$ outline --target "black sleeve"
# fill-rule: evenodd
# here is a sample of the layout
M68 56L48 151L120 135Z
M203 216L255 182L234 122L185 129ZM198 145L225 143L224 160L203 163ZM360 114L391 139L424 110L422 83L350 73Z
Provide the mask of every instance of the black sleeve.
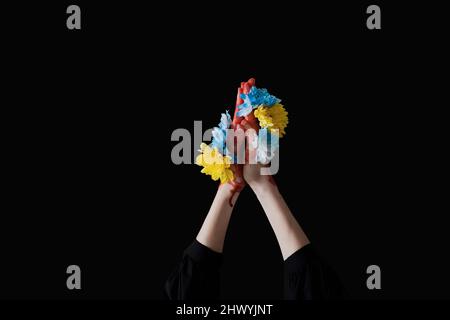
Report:
M322 259L318 257L310 244L309 244L297 251L285 260L284 265L284 298L290 300L338 299L343 297L343 289L336 273Z
M171 300L177 300L218 299L219 295L219 269L222 262L222 254L213 251L196 240L184 251L182 260L166 281L165 288L165 297Z

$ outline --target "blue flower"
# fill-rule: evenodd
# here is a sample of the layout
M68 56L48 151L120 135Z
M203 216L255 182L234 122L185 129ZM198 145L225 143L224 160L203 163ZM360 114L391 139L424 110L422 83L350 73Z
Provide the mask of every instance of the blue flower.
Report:
M219 128L223 130L230 128L231 124L231 117L228 112L227 110L225 115L223 112L221 115L221 119L219 124Z
M241 94L241 97L244 101L238 108L237 116L245 116L251 113L251 111L261 105L265 106L270 107L282 101L274 96L268 93L267 89L259 89L253 86L248 94Z
M226 114L222 113L220 122L218 125L218 127L214 127L212 131L212 141L210 146L213 148L216 147L221 154L224 155L228 154L228 149L227 151L226 146L227 130L230 128L231 124L231 118L227 110Z

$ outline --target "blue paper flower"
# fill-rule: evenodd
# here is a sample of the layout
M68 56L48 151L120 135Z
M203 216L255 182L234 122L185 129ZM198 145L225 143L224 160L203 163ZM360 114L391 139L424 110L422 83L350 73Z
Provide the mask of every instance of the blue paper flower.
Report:
M220 122L218 125L218 127L214 127L212 131L212 141L210 147L214 148L215 146L222 155L227 155L228 151L226 147L227 129L229 129L231 125L231 118L227 110L226 113L222 113Z
M237 116L242 117L240 116L245 116L251 113L251 111L261 105L265 106L270 107L282 101L274 96L269 94L267 90L263 88L259 89L253 86L248 94L241 94L241 97L244 101L238 108Z
M223 130L230 128L231 124L231 117L228 112L227 110L225 114L223 112L221 115L221 119L219 124L219 128Z

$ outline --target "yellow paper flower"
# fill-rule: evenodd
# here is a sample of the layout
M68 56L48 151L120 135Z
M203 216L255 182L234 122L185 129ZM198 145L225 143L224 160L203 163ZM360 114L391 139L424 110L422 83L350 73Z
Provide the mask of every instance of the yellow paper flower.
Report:
M265 128L278 130L279 136L282 137L285 135L285 129L288 123L288 116L287 118L288 113L282 105L278 103L270 107L263 106L259 106L254 112L255 117L258 118L261 128Z
M231 157L222 155L217 148L212 148L204 143L201 143L200 148L201 154L197 156L196 160L196 164L204 168L200 171L207 175L211 175L212 179L216 181L216 180L220 179L220 183L226 183L232 181L234 178L233 172L230 167L231 165Z

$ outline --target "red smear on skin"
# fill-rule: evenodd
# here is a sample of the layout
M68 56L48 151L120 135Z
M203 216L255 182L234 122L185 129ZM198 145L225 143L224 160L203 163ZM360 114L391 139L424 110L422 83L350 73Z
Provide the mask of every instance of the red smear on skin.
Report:
M275 186L277 187L276 181L275 180L272 175L269 175L268 178L270 183Z
M236 103L234 115L231 127L236 130L238 124L240 124L244 117L237 117L238 108L236 108L244 102L242 98L241 99L241 94L248 94L250 90L255 84L255 79L251 78L246 82L241 82L240 88L238 88ZM235 194L239 192L244 188L245 184L243 177L243 165L235 165L234 172L236 177L241 177L243 182L238 183L235 181L229 182L232 186L231 193L229 200L229 205L233 207L232 200ZM258 128L253 112L245 118L254 129L258 132Z

